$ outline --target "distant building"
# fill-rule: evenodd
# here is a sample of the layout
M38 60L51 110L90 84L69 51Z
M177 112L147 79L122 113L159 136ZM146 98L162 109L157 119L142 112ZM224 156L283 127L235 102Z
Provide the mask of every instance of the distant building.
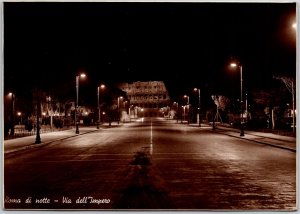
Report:
M163 116L168 110L168 105L170 104L170 100L168 92L163 81L151 81L143 82L137 81L139 82L127 83L123 83L119 84L119 88L127 93L127 96L130 102L131 107L135 107L133 112L129 112L131 117L135 114L135 116Z

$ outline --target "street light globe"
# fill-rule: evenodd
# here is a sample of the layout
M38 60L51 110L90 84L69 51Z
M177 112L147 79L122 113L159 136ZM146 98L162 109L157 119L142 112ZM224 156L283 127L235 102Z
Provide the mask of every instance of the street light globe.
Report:
M87 75L83 73L81 74L80 75L81 78L85 78L86 76Z
M231 63L230 66L233 67L237 67L237 64L235 63Z
M102 88L100 89L102 89L106 88L105 87L104 83L103 85L102 83L100 87Z
M292 27L295 29L297 28L297 23L295 23L297 22L293 23Z
M18 112L17 115L20 116L21 116L21 112Z

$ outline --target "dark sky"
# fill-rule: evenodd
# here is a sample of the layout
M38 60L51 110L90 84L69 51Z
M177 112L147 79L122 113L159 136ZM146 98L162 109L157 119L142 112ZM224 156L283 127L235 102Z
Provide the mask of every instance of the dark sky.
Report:
M173 99L191 90L195 87L201 87L212 93L239 93L239 72L229 69L228 65L231 59L238 59L243 66L245 89L276 87L272 78L273 74L296 76L296 38L295 31L291 26L296 16L296 3L182 3L102 3L68 3L58 2L54 3L4 2L4 81L5 91L14 90L20 93L35 87L39 87L46 90L63 90L67 87L71 87L75 91L75 76L80 70L84 70L88 76L88 81L82 84L94 92L101 81L107 83L150 80L164 80Z

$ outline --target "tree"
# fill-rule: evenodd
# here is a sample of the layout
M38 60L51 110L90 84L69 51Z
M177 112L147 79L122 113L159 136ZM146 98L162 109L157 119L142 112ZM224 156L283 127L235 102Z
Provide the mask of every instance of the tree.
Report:
M219 95L213 95L211 96L214 102L217 107L217 110L215 118L217 121L219 117L222 123L222 119L219 113L219 109L223 111L225 111L229 106L230 102L229 98L225 97L227 96Z
M266 90L260 89L255 89L251 91L251 95L252 99L251 104L251 109L255 124L254 124L256 128L259 124L263 127L271 127L273 129L280 124L282 124L283 120L282 116L286 107L287 100L286 96L287 90L285 87L277 87L275 88Z
M295 93L296 85L294 79L294 78L287 77L281 76L273 76L273 78L278 79L279 79L284 83L286 87L292 95L292 103L293 111L292 115L293 119L293 132L295 132Z

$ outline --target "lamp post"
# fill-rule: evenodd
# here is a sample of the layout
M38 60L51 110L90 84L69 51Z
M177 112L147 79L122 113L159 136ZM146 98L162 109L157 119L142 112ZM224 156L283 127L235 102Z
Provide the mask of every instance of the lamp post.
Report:
M141 108L141 113L142 111L141 115L143 119L144 117L144 110L145 109Z
M126 104L128 103L127 99L124 103L123 101L124 108L126 112L127 115L127 111ZM124 124L126 121L126 117L124 117L123 120ZM129 108L130 108L130 107L129 106Z
M198 120L199 124L199 127L201 127L201 123L200 110L201 102L200 104L200 99L201 93L200 89L196 88L193 89L195 90L193 91L198 92L198 118L199 122Z
M184 117L183 121L185 121L185 110L186 106L184 106L186 105L182 106L183 110L183 117Z
M133 105L130 105L129 108L129 119L131 123L131 116L132 112L131 107L132 109Z
M41 106L41 100L43 96L42 92L38 89L34 91L34 95L36 103L36 133L35 144L39 144L43 141L41 141L40 132L40 122Z
M79 128L78 117L77 119L78 115L78 106L79 108L78 104L79 88L79 81L80 77L83 78L87 77L86 76L85 74L79 74L81 75L77 75L76 78L76 104L75 117L76 129L75 133L78 134L79 134Z
M22 114L23 113L19 112L17 114L19 117L19 125L22 125Z
M188 95L184 95L184 98L187 98L187 105L189 105L189 96Z
M99 126L101 122L101 107L99 102L100 98L100 89L104 89L105 87L105 85L103 84L97 87L97 97L98 113L97 128L98 130L99 128Z
M178 122L178 102L174 102L174 103L176 106L176 114L177 124Z
M246 96L245 100L246 98L245 104L245 108L246 116L245 121L247 125L248 119L248 96L246 92Z
M118 109L118 125L120 121L120 99L124 99L123 98L121 95L120 97L118 97L117 101L118 101L117 105Z
M184 98L187 98L187 103L188 112L187 115L188 113L187 117L187 121L189 125L189 96L188 95L184 95Z
M12 105L11 120L11 130L10 135L13 136L14 136L15 132L14 127L14 118L15 108L14 110L15 106L14 108L15 102L15 97L14 93L10 92L9 95L10 97L11 95L11 102L12 100L11 105Z
M240 88L241 92L240 97L240 107L241 111L240 120L240 136L244 136L243 118L243 82L242 69L242 65L239 65L235 63L231 63L230 66L234 68L237 67L241 68L240 69Z
M49 108L47 108L48 110L49 115L50 113L49 117L50 115L50 127L52 130L53 122L52 108L51 105L51 97L49 96L45 98L47 99L46 100L48 103L47 107ZM50 109L49 107L50 105Z

